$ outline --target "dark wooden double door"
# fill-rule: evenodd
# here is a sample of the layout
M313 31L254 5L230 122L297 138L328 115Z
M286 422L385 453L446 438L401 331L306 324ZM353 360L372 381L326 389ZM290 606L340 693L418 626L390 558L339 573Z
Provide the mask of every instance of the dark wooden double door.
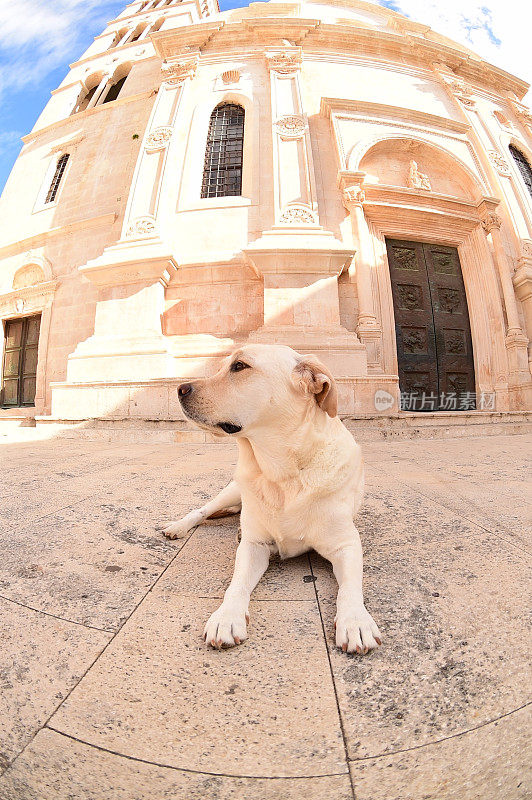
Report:
M2 376L1 406L8 407L33 406L35 402L38 348L40 325L41 319L40 315L4 321L4 350Z
M475 380L473 356L468 310L460 263L456 248L426 243L390 239L386 241L394 304L401 406L404 410L421 411L454 410L469 410L475 408Z

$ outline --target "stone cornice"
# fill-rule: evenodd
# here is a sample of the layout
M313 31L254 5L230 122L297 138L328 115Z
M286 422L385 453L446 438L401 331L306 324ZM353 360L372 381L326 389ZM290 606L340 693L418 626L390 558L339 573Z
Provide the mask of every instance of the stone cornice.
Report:
M321 101L320 113L324 116L329 117L334 113L341 113L352 114L364 118L382 117L391 121L399 119L424 125L429 127L450 130L457 133L465 134L471 128L468 124L425 112L378 103L324 97Z
M398 207L403 211L415 211L438 216L447 221L453 218L461 221L465 227L472 228L480 224L483 216L488 212L493 212L500 202L498 198L484 197L478 202L473 202L450 196L415 189L377 184L370 184L364 183L364 208L366 215L369 219L386 217L388 215L393 219L397 214ZM349 173L343 173L346 177L345 183L348 183L347 177ZM362 173L351 173L356 176Z
M58 280L50 280L52 281L41 282L31 286L23 287L0 293L0 318L13 313L25 313L43 308L52 298L58 285Z
M67 117L42 128L35 129L21 138L24 144L31 142L43 135L60 128L66 127L70 124L79 124L81 120L91 115L97 114L114 107L141 100L150 98L156 94L157 89L154 89L123 98L119 98L111 104L103 104L95 107Z
M30 249L37 248L43 245L50 239L87 228L95 227L114 224L118 216L115 212L74 221L66 225L51 228L33 235L24 239L13 242L0 247L0 258L7 257Z
M388 13L395 23L387 30L380 30L354 21L346 24L325 23L318 19L295 17L268 17L250 7L248 16L235 20L227 13L218 18L185 27L160 31L152 35L151 39L158 53L163 60L185 53L188 48L201 50L207 46L210 53L218 49L222 52L239 47L256 47L259 41L265 46L278 46L283 39L302 47L309 56L316 51L321 54L336 53L373 55L388 60L395 60L429 67L433 62L444 63L454 70L459 77L480 86L496 87L498 92L511 91L518 97L523 97L529 87L526 82L482 60L471 52L450 41L441 41L437 34L400 16ZM371 5L372 13L377 8ZM271 13L277 8L272 6Z

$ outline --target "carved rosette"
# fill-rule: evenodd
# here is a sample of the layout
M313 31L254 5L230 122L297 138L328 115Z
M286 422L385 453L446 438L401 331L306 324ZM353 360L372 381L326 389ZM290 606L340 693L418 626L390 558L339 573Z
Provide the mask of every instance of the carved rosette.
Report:
M495 167L499 174L506 176L510 175L510 167L506 161L498 152L494 151L489 151L488 155L491 162Z
M163 82L170 86L179 86L188 78L193 78L195 74L197 66L197 58L190 59L168 62L164 62L162 66Z
M275 123L276 130L282 139L295 139L300 138L305 134L306 125L304 117L300 115L293 114L280 117Z
M365 201L365 193L360 186L353 186L347 187L343 190L343 200L345 207L349 210L350 207L358 205L362 206Z
M147 138L145 146L146 151L150 153L162 150L166 148L171 138L174 129L170 126L161 126L152 130Z
M277 74L281 76L290 76L296 73L300 67L302 59L300 48L292 50L287 50L271 52L266 52L266 58L269 69Z
M502 222L501 217L495 213L489 213L482 219L482 226L487 235L494 229L500 229Z
M126 234L126 238L138 238L146 236L153 236L156 232L156 226L155 219L150 216L142 216L133 221L127 230Z
M532 240L528 239L522 239L521 242L521 251L522 257L532 259Z
M290 206L282 212L279 222L282 224L298 226L303 225L316 225L317 221L315 215L309 208L302 206Z

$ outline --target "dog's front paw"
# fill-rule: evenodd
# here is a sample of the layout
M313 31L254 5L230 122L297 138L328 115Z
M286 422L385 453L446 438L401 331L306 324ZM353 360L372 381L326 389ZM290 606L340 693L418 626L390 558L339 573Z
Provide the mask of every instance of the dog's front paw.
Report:
M170 539L177 539L184 538L189 532L191 528L186 518L170 523L167 527L163 528L163 532L166 537Z
M209 645L218 649L225 647L231 647L239 644L247 638L247 624L249 621L249 617L244 609L237 608L230 606L225 606L222 604L210 617L205 626L203 637L205 642Z
M338 612L335 619L336 635L336 645L345 652L364 654L381 645L382 641L382 636L377 625L367 610L364 606L350 610Z

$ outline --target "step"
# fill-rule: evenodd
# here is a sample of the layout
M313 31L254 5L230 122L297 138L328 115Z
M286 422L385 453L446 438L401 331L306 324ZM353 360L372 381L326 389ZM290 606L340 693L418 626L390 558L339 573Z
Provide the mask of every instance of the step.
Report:
M512 435L532 432L532 412L430 412L426 413L404 412L389 416L375 415L342 417L344 423L359 442L422 439L465 438L492 435ZM120 420L92 419L72 421L49 417L36 417L33 421L34 429L22 432L18 427L15 435L24 439L77 438L105 441L202 443L227 441L225 437L217 437L201 431L186 421L174 420L124 419ZM26 422L17 424L33 424L26 416ZM0 432L3 424L0 419Z

